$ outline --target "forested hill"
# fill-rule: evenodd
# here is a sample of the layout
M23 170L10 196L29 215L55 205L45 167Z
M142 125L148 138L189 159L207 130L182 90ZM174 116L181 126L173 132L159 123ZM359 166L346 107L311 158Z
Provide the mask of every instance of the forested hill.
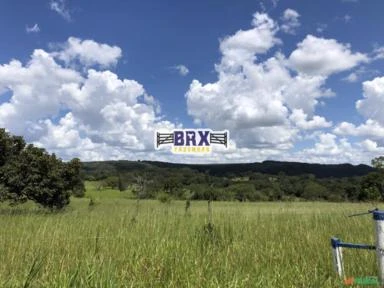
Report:
M83 171L86 176L92 176L97 177L115 175L119 173L132 172L141 172L147 170L153 171L161 168L174 169L188 168L202 173L207 173L212 176L223 177L237 177L248 176L253 173L261 173L265 174L276 175L282 172L289 176L296 176L308 174L312 174L317 178L325 178L332 177L336 178L361 176L365 175L374 170L371 166L360 164L361 165L341 164L316 164L293 162L267 161L260 163L224 164L180 164L163 162L149 161L127 161L122 161L83 162Z

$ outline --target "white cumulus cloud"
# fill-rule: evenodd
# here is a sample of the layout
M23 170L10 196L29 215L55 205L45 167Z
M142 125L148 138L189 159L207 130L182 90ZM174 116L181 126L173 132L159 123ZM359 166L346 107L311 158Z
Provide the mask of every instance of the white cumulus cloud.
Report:
M324 117L321 117L316 115L310 120L306 119L309 117L300 109L294 109L292 113L289 117L291 121L293 121L296 126L301 129L308 130L318 129L331 127L332 126L332 122L327 121Z
M370 81L365 81L363 84L363 92L364 98L356 102L356 107L359 112L367 118L375 120L379 123L384 126L384 115L383 111L384 103L384 77L377 77Z
M376 47L373 52L373 58L377 60L380 59L384 59L384 47Z
M58 59L65 62L66 65L72 65L78 62L86 67L89 67L95 65L99 65L104 68L116 65L118 61L122 55L122 51L120 47L116 46L111 46L107 44L97 42L93 40L83 40L73 37L69 37L66 43L54 45L59 48L59 51L52 52L51 54Z
M73 67L68 67L57 61L59 56L67 51L65 46L62 51L51 53L38 49L33 52L30 59L25 65L17 60L13 60L6 64L0 65L0 95L5 92L12 95L9 100L0 104L0 127L4 127L14 134L25 136L27 140L44 147L66 159L73 157L80 157L84 160L127 159L137 159L140 155L144 157L146 152L153 150L153 136L156 129L174 129L176 125L166 120L160 115L156 99L147 94L143 86L135 80L119 78L115 73L107 70L103 71L90 69L84 74L81 66L80 72ZM99 48L103 51L109 51L111 46L106 45L87 40L77 42L96 44L92 49ZM98 53L91 54L90 58L79 63L85 65L96 62ZM119 53L115 53L113 57L97 62L104 65L114 63ZM79 51L75 57L83 57L83 49Z
M222 64L230 68L230 67L239 65L246 61L254 60L257 54L262 54L266 52L277 43L281 41L274 36L277 31L277 25L267 14L261 13L254 13L252 24L254 28L247 30L240 30L233 35L221 40L220 49L223 55Z
M377 121L370 119L368 119L365 123L358 125L357 126L351 123L347 122L342 122L339 124L334 128L334 132L335 134L347 136L347 135L363 137L370 137L380 139L384 139L384 127L381 126Z
M282 31L289 34L295 34L298 27L300 27L300 24L299 19L300 15L296 10L290 9L286 9L283 14L282 18L282 22L283 22L281 26Z
M332 91L324 87L327 78L323 75L311 75L292 72L289 66L289 61L282 53L277 53L263 61L257 61L257 55L266 53L274 46L281 42L276 38L277 24L268 15L255 13L254 17L253 26L250 30L243 30L225 38L220 45L222 56L221 62L215 66L219 78L216 82L204 84L197 80L193 80L186 95L187 101L188 113L193 117L195 122L218 130L229 129L232 137L239 148L288 149L293 146L301 131L314 129L327 128L333 125L323 117L314 115L315 109L319 98L334 96Z
M360 144L363 149L368 152L380 153L384 153L384 147L380 147L377 142L373 141L369 139L363 140Z
M384 117L382 111L382 107L384 107L384 77L377 77L372 80L363 82L363 99L358 100L356 103L356 110L367 119L364 123L357 125L347 122L340 122L334 129L334 133L340 135L346 135L364 138L367 138L363 144L367 147L373 147L373 141L379 145L384 145Z
M371 157L376 154L363 152L360 146L349 142L347 138L339 138L335 135L331 133L320 133L316 138L315 144L312 147L303 149L294 153L289 154L284 158L290 161L294 161L314 163L323 163L327 164L336 163L348 163L359 164L364 163L368 164Z
M351 69L361 63L370 61L367 55L357 52L356 53L352 52L349 44L343 44L334 39L319 38L312 35L307 35L305 39L297 45L299 47L290 55L289 60L291 67L301 73L312 75L322 75L327 76L342 71Z

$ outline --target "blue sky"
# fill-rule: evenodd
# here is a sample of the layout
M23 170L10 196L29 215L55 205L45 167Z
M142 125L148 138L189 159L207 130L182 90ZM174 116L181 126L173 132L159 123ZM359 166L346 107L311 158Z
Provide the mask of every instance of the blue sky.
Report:
M384 5L383 1L339 0L316 1L93 1L47 0L31 1L4 0L0 4L0 126L67 159L77 156L84 160L125 159L147 159L180 162L254 162L268 159L328 163L369 163L372 158L384 154L384 117L379 113L384 101L384 49L382 12ZM156 129L171 130L176 127L206 127L216 130L229 129L232 141L229 150L215 152L208 156L174 155L167 150L157 152L153 148L153 134Z

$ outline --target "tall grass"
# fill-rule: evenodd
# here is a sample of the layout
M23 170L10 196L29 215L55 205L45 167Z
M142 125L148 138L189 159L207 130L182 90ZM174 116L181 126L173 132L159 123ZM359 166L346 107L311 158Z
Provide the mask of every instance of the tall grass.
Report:
M330 249L330 237L335 235L347 241L359 243L374 243L374 227L370 216L347 218L347 214L366 210L373 207L367 204L298 203L255 203L213 202L213 233L205 233L204 226L208 222L207 201L193 202L188 212L190 217L185 217L185 202L173 201L167 206L155 200L141 200L140 214L135 223L130 221L135 211L135 201L122 192L118 198L116 191L98 192L90 190L89 194L99 202L93 209L89 209L89 199L74 199L66 212L54 214L44 213L29 204L20 208L0 207L0 287L298 287L341 287L340 283L333 271ZM376 276L376 263L373 251L344 250L347 276Z

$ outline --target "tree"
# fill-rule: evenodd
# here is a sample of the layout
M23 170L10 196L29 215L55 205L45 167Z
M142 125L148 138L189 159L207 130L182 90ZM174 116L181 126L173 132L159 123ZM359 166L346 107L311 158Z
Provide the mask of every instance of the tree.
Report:
M21 202L27 201L26 197L17 191L16 192L12 191L4 184L7 179L6 174L7 171L6 164L15 161L25 147L25 143L22 137L13 136L6 132L4 128L0 128L0 185L1 183L0 192L0 201L4 201L11 200L12 203Z
M182 192L181 185L181 178L176 177L176 175L173 175L169 177L164 181L164 188L163 186L164 191L165 191L171 195L178 197L180 197Z
M25 148L26 144L22 137L18 136L13 136L11 135L2 128L0 128L0 167L2 167L5 163L9 161L13 158L18 156L23 149Z
M372 166L376 168L377 169L384 171L384 156L379 156L381 157L374 158L371 162Z
M105 188L117 189L119 184L119 181L117 176L110 176L101 181L100 185L101 187L98 187L100 188L102 187Z
M360 191L358 197L359 200L375 200L384 199L384 155L379 157L375 158L371 161L372 166L373 166L378 170L368 174L364 176L361 182Z
M384 196L384 177L383 173L376 172L372 172L365 176L363 178L361 182L361 189L358 197L360 201L361 200L378 200Z
M136 186L134 189L137 199L143 199L147 197L147 187L149 182L151 182L147 179L149 179L148 175L143 175L145 176L139 175L138 174L135 178L136 182Z
M8 201L12 204L22 203L31 200L45 207L52 209L60 209L66 206L69 202L71 193L76 193L79 195L85 191L84 185L80 175L81 164L79 159L74 159L67 163L63 163L55 154L51 155L42 148L38 148L31 145L26 146L25 142L22 137L10 135L5 129L0 129L0 201Z
M242 202L245 201L251 201L260 200L258 199L257 199L255 186L251 183L239 183L231 185L226 189L229 190L233 193L235 199L236 199Z
M35 147L28 145L19 155L14 161L9 161L3 166L1 179L8 192L5 198L13 203L20 203L31 200L45 207L52 209L60 209L69 204L70 193L68 190L68 184L65 180L65 175L66 171L65 167L59 159L54 155L49 155L44 149Z
M327 188L322 185L311 179L306 182L302 196L305 199L310 200L314 200L323 199L324 197L327 193Z
M64 164L64 169L63 178L65 182L65 189L71 191L73 196L78 197L84 197L85 193L85 188L83 180L81 179L80 172L82 166L80 160L81 159L75 158L70 161L69 162Z

